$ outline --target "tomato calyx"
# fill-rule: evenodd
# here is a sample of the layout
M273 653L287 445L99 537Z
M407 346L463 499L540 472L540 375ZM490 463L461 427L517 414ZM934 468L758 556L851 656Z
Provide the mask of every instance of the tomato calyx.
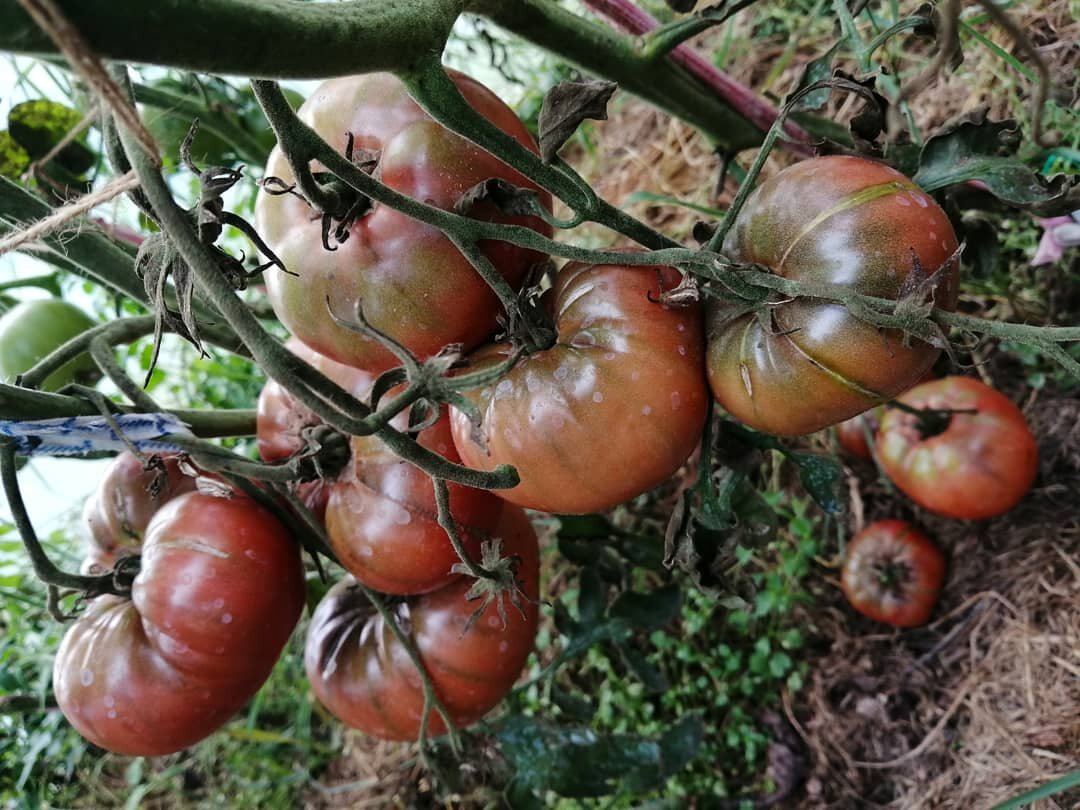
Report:
M289 161L297 177L297 183L290 184L275 176L265 177L261 184L262 189L271 196L290 194L302 200L316 212L316 218L321 218L321 241L324 250L334 251L349 238L352 225L359 219L374 210L375 202L332 172L324 171L312 172L310 166L293 159L290 154ZM378 166L381 153L377 150L356 148L354 134L349 131L345 154L346 159L366 174L372 175Z
M470 615L460 635L464 636L491 604L495 604L503 628L507 627L508 619L506 604L507 598L525 620L527 614L522 600L529 600L523 589L518 573L522 561L519 555L502 556L502 541L498 537L481 543L481 557L479 568L483 575L477 577L465 596L468 601L480 601L480 606ZM475 567L463 561L451 567L453 573L475 576Z
M884 592L897 597L904 596L914 579L912 568L908 562L892 558L884 558L874 562L872 567L878 583Z

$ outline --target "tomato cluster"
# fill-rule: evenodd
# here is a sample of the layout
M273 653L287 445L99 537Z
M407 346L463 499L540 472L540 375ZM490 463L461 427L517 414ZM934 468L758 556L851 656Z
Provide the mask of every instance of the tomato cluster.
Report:
M414 739L424 724L433 734L446 731L439 713L424 717L425 686L410 646L454 725L474 723L506 696L534 645L539 595L538 539L522 507L565 514L607 510L661 483L683 464L701 441L711 393L730 414L756 428L785 435L815 431L893 396L923 374L938 350L856 320L840 305L812 299L772 302L751 313L714 302L707 310L674 294L684 279L673 267L569 263L556 272L538 307L551 328L534 330L528 351L503 374L446 405L398 414L391 423L431 452L481 471L512 464L521 477L516 487L496 493L449 484L449 525L443 526L432 479L391 452L377 436L350 436L348 463L335 475L297 484L297 494L325 528L330 546L347 573L312 614L304 660L317 699L347 724L383 738ZM56 695L65 714L92 742L123 753L158 754L184 747L220 726L262 684L298 618L305 592L298 550L281 523L251 499L200 494L180 459L161 458L152 467L122 455L86 509L90 571L125 565L124 555L142 555L130 598L99 596L71 629L56 660ZM257 206L259 229L287 271L269 273L266 291L278 317L294 334L287 347L359 400L368 400L378 375L397 363L402 347L422 362L452 344L467 353L453 373L482 376L518 353L517 335L492 343L501 312L497 298L448 236L385 205L372 205L312 165L313 176L349 210L317 213L289 186L297 180L283 153L273 151ZM881 297L929 293L940 307L954 305L956 240L941 209L910 181L875 161L820 157L783 172L753 193L723 246L728 259L802 281L830 284ZM549 208L550 197L499 160L432 121L391 74L369 74L326 81L299 109L301 119L389 188L436 207L551 234L541 217L507 213L468 192L494 177L531 191ZM259 396L257 449L269 463L313 448L321 421L274 381ZM476 110L529 150L538 149L524 126L493 93L460 73L449 76ZM513 289L525 284L541 255L495 240L482 253ZM503 576L482 602L459 554L489 562ZM916 564L890 546L887 588L930 590L930 584L897 574Z

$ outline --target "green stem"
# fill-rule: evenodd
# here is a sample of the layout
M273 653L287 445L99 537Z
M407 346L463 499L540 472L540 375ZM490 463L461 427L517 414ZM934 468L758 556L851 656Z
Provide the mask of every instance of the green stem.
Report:
M641 37L641 56L650 61L655 61L667 55L677 47L693 37L709 29L720 25L727 21L737 13L758 0L740 0L723 9L723 13L691 16L656 28Z
M440 52L461 9L462 0L358 0L331 4L311 3L298 0L156 0L150 3L131 3L112 0L57 0L56 5L96 52L110 61L146 63L211 73L290 78L315 78L398 68L420 53ZM39 55L57 53L54 43L30 19L17 0L0 0L0 50Z
M122 592L114 586L112 573L96 576L82 576L61 571L48 557L37 536L25 506L18 483L15 462L15 449L11 442L5 441L0 446L0 477L13 520L29 556L35 574L40 581L54 587L78 590L96 595L110 593L117 594Z
M94 404L81 397L43 392L0 383L0 420L32 420L81 416L100 416L100 411ZM176 416L188 426L195 435L203 438L245 436L255 434L256 416L254 410L170 409L164 411ZM119 413L140 413L139 409L126 405L116 405Z
M481 14L507 30L578 65L587 72L613 81L659 108L699 129L720 148L727 152L736 152L760 141L760 131L714 93L705 88L683 69L669 60L652 61L638 52L635 38L620 35L607 26L585 19L565 10L551 0L465 0L465 10Z

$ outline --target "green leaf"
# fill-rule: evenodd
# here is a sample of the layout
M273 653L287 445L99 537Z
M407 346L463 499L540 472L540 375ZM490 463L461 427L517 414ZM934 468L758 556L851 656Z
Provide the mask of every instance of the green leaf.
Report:
M1045 216L1063 214L1080 207L1080 175L1060 175L1048 180L1029 167L1014 155L1023 137L1014 120L987 121L985 109L974 113L929 139L920 153L919 169L914 178L915 182L928 192L974 180L983 183L990 194L1007 204Z
M647 593L628 591L622 592L612 604L608 612L609 617L621 619L636 630L647 632L661 629L677 616L681 603L681 591L678 585L673 583Z
M66 135L82 121L83 113L53 101L40 99L20 103L11 108L8 118L8 124L11 137L23 147L33 160L43 157L64 139ZM96 154L77 138L63 147L55 159L56 163L74 176L83 175L93 167L97 160Z
M788 457L798 468L801 483L808 493L827 514L838 514L843 512L846 506L845 495L845 483L843 469L837 460L829 457L806 453L789 452Z
M515 769L515 788L537 792L550 791L567 798L599 797L620 792L641 792L659 787L667 777L679 770L697 754L703 735L703 725L699 716L691 715L657 741L629 735L599 735L590 729L579 727L557 727L545 721L514 714L496 725L494 732L503 754Z
M30 163L30 157L26 150L14 139L8 131L0 131L0 176L4 176L16 181Z
M582 572L579 580L578 611L579 622L583 624L593 623L602 619L607 603L607 594L608 588L594 570L586 568Z
M669 683L666 677L656 666L652 664L642 652L628 644L619 644L618 649L620 654L627 666L642 683L648 692L655 693L666 692L669 688Z
M1066 775L1046 783L1039 787L1014 797L995 806L991 810L1017 810L1043 798L1047 798L1068 789L1080 786L1080 769L1073 771Z
M835 55L840 46L842 41L838 41L818 58L811 61L807 64L795 92L828 78L832 75ZM832 88L825 87L809 93L801 99L792 111L814 111L822 109L828 101Z
M595 707L587 697L579 693L566 691L556 685L552 687L551 697L556 706L560 708L564 714L574 721L587 722L591 720L595 712Z
M618 531L603 515L593 514L584 515L558 515L560 527L558 533L558 538L589 539L593 540L609 538Z

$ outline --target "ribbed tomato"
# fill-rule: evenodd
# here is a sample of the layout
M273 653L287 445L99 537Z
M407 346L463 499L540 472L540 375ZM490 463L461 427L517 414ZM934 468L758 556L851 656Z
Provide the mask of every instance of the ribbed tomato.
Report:
M476 346L494 332L501 309L498 299L466 259L441 232L382 204L357 218L348 229L348 238L329 252L323 247L320 222L305 202L292 195L273 195L261 191L255 208L259 231L294 276L275 270L266 274L270 300L279 318L302 342L336 361L377 372L398 364L392 354L372 339L338 325L327 313L327 299L336 314L350 318L358 304L370 324L424 358L452 343ZM389 73L334 78L320 85L298 111L299 117L336 148L344 152L350 133L354 138L354 149L378 152L377 176L386 186L440 208L452 211L466 191L486 180L499 177L518 187L538 190L536 186L482 149L436 124L408 95L401 81ZM480 83L455 71L449 74L464 96L481 115L535 153L537 148L530 134L507 105ZM486 245L484 252L511 285L518 288L539 255L500 241ZM525 225L549 236L551 228L538 218L507 216L485 201L469 214L490 221ZM275 147L264 173L290 183L295 179L283 154ZM550 207L550 195L540 192L541 199Z
M170 500L149 520L142 549L141 568L134 582L131 600L111 595L96 598L68 630L55 659L53 679L57 701L65 716L84 737L108 751L137 756L158 756L178 751L208 736L237 712L265 681L299 617L306 593L298 546L274 516L245 497L223 498L190 492Z
M169 500L196 489L196 478L182 473L177 456L160 455L147 467L131 453L125 452L118 455L107 469L96 491L86 502L83 513L83 521L87 542L87 557L84 570L109 570L122 555L139 554L146 529L152 517Z
M915 386L897 400L910 408L944 411L975 411L940 415L938 424L921 422L917 415L888 407L879 429L876 445L879 463L891 480L920 506L943 516L973 520L997 516L1014 507L1031 487L1038 469L1038 447L1020 409L1001 393L975 379L953 376Z
M708 400L703 365L704 348L700 308L664 305L659 298L679 283L679 274L671 267L636 267L569 263L559 272L549 299L558 339L552 347L527 356L496 384L464 394L479 410L480 425L474 425L466 413L451 409L454 442L465 465L488 471L501 464L513 464L520 474L520 485L497 493L510 502L546 512L577 513L605 510L636 496L670 476L696 447L703 429ZM512 348L503 344L483 348L470 357L470 369L480 369L504 360Z
M924 534L909 523L899 520L883 520L868 525L848 543L841 578L841 586L846 598L855 609L874 620L900 627L911 627L923 624L928 620L939 597L945 574L945 559L940 549Z
M938 307L952 309L956 302L958 269L956 236L944 211L912 181L887 166L861 157L831 156L802 161L778 174L753 191L724 242L723 253L734 262L759 265L778 275L806 283L836 285L864 295L896 299L932 275L939 278L932 298ZM741 313L733 304L715 303L709 309L708 375L717 402L744 424L777 435L799 435L822 429L871 408L912 386L936 359L939 350L918 340L906 340L900 331L879 329L853 316L841 305L804 297L774 303L761 312Z
M533 647L536 631L539 563L536 534L522 509L507 504L495 534L502 539L502 554L520 558L518 578L525 596L521 611L507 603L505 625L496 604L490 604L466 632L466 625L479 604L466 598L473 581L464 577L440 590L398 602L393 608L400 627L411 635L438 694L457 727L471 725L492 709L510 690ZM405 650L349 577L330 590L312 618L305 653L305 665L313 691L319 701L344 723L376 737L394 740L416 740L423 714L423 692L420 676ZM447 730L437 712L429 714L429 733L440 734Z

